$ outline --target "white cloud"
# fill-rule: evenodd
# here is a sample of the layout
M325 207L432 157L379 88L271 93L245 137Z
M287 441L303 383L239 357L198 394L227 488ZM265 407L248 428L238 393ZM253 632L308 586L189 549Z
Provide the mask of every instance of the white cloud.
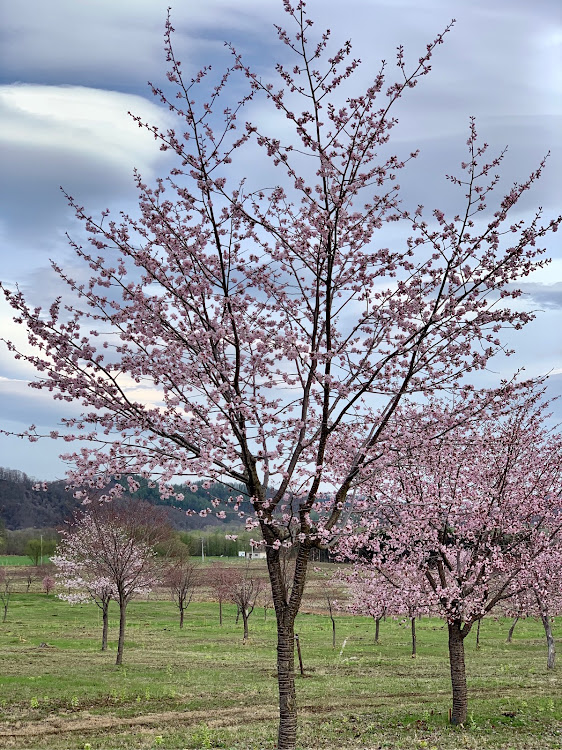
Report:
M136 211L132 169L138 167L149 182L156 173L165 174L167 161L150 135L138 129L127 114L127 109L158 125L166 123L171 114L151 98L147 78L160 85L164 79L163 27L169 0L29 0L5 4L2 14L3 69L0 78L0 145L4 152L0 187L2 259L2 279L22 281L26 294L39 304L61 291L44 273L50 256L74 274L74 261L64 241L64 229L82 236L58 189L60 185L95 214L106 206ZM554 153L546 175L520 211L542 204L547 215L559 210L561 155L558 139L562 81L559 75L561 31L558 0L456 0L426 0L348 0L343 14L341 0L308 0L308 10L315 23L313 33L332 28L334 45L350 37L365 65L349 84L354 95L375 75L381 58L387 58L390 78L398 71L394 64L395 46L404 42L407 59L414 62L454 14L459 21L446 42L436 52L432 73L399 103L400 124L394 141L398 152L421 146L423 155L404 172L404 199L449 209L454 195L440 177L463 159L468 115L477 115L480 133L494 152L508 143L511 148L503 173L505 182L524 178L549 147ZM204 63L212 63L216 73L231 61L222 41L230 38L265 78L276 59L288 52L276 39L273 22L287 23L280 0L207 0L203 3L178 3L172 10L175 49L189 76ZM23 361L14 361L0 348L2 418L28 424L38 415L55 426L61 403L24 385L34 375ZM523 363L531 373L561 372L557 338L562 312L551 307L514 340L519 355L497 366L503 373ZM18 458L22 444L4 439L0 448L1 462L47 477L52 468L43 462L39 470L28 466L41 460L39 447L25 445L26 456ZM562 278L561 259L524 281L536 298L552 299ZM25 344L22 327L16 325L0 299L1 334ZM283 132L287 122L269 116L257 104L244 112L275 132ZM259 158L243 161L249 180L261 185L269 173ZM156 404L156 395L140 386L130 394ZM558 235L549 240L549 252L559 253ZM396 238L389 235L377 244L388 244ZM528 299L521 304L536 308L537 302Z
M72 159L85 160L92 158L100 159L130 172L131 164L150 169L158 158L158 150L154 148L154 138L143 129L138 128L126 113L131 111L154 124L161 125L165 123L165 110L139 96L112 91L75 86L48 86L29 84L15 84L0 87L0 106L3 112L3 126L0 136L7 149L24 151L31 142L36 149L55 149L68 152Z
M3 278L22 278L18 268L25 256L28 271L35 265L45 266L49 257L61 257L61 248L66 244L63 233L74 225L73 215L60 191L60 185L81 204L90 207L94 212L117 203L125 210L134 195L133 168L138 168L146 179L151 180L157 168L166 162L151 134L137 126L127 112L131 111L150 123L164 127L170 114L155 103L136 95L77 86L49 86L30 84L0 85L0 147L4 153L0 187L0 199L2 206L2 243L6 249L2 272Z

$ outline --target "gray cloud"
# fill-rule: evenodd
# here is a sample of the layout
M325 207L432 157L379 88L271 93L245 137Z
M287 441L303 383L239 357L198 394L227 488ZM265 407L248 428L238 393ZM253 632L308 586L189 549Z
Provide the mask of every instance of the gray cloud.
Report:
M74 260L64 239L64 229L79 237L81 231L59 192L60 183L94 214L107 206L128 210L136 204L131 169L138 165L149 180L167 166L153 139L142 139L125 114L130 108L153 122L165 122L168 114L155 105L145 81L165 82L162 34L168 0L29 0L4 4L0 34L3 56L0 83L26 82L26 86L3 86L1 146L5 152L0 190L0 228L2 236L2 278L10 283L19 278L41 304L61 288L54 278L44 275L48 257L54 257L74 272ZM399 102L396 112L400 119L392 146L400 155L420 146L422 155L400 175L406 204L419 203L453 212L462 204L462 191L456 191L441 177L464 160L468 115L476 115L480 134L494 152L508 143L510 150L504 166L501 193L515 179L523 180L549 147L553 153L544 179L520 206L526 216L540 203L547 213L558 212L562 199L562 152L559 141L562 95L559 66L561 20L558 0L426 0L347 0L343 14L341 0L308 0L315 33L332 27L334 43L350 38L364 65L349 83L348 92L355 96L376 75L381 57L387 60L390 79L399 71L394 64L395 46L404 42L408 61L414 62L454 14L459 23L435 55L432 72ZM273 61L287 58L287 49L278 43L271 23L285 23L280 0L208 0L204 3L181 3L173 9L176 51L189 75L209 61L217 72L231 61L221 42L231 39L264 77L271 76ZM543 274L520 285L528 296L521 304L547 310L512 341L519 354L496 366L505 375L523 363L533 375L561 366L554 335L560 328L562 301L560 266L553 264L551 276ZM40 420L55 427L61 403L13 384L0 388L0 414L23 425ZM55 456L53 448L0 439L1 462L49 479L43 455ZM261 187L272 176L260 159L243 161L249 181ZM0 375L23 379L30 376L0 350ZM270 114L263 125L280 134L285 123ZM393 231L377 240L381 246L399 240ZM0 327L13 331L5 310L0 310ZM560 257L557 235L549 241L549 252ZM555 375L548 388L561 392L562 377ZM262 118L258 106L244 114Z
M518 284L517 287L534 302L546 308L555 309L562 309L562 282L556 282L551 284L527 282Z

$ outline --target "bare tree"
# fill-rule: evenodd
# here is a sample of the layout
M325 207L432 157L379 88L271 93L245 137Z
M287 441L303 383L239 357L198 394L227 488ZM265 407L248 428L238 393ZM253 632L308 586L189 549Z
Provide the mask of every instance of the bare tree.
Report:
M184 619L184 613L191 602L196 588L200 582L198 566L187 557L178 560L169 566L165 573L165 583L170 592L172 600L179 609L180 617L179 627L183 629Z
M0 568L0 601L3 607L3 617L2 622L6 622L9 603L13 589L13 577L9 574L8 574L4 568Z
M259 596L264 588L265 580L251 569L249 561L244 567L243 571L235 571L239 574L233 582L229 597L238 607L243 620L244 633L243 640L245 641L249 638L248 620L254 609Z
M215 596L219 604L219 623L222 627L223 621L223 617L222 606L224 602L231 600L231 593L235 585L239 578L240 571L230 566L226 566L220 562L215 562L209 567L207 575L207 581Z
M28 593L30 588L32 584L38 577L38 568L35 566L31 566L26 568L24 575L26 586L26 593Z
M267 615L268 609L273 608L273 600L271 590L266 584L261 594L260 599L260 604L264 610L264 623L267 619Z

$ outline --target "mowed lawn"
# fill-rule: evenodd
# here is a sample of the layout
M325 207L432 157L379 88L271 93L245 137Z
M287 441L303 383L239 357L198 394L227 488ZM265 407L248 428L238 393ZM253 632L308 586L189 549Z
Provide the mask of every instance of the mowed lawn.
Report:
M31 563L30 557L23 555L0 555L0 566L7 566L11 567L15 566L19 567L24 566L29 567ZM48 562L51 558L46 556L45 555L44 562Z
M114 666L118 608L111 611L109 652L100 652L101 622L96 605L75 606L38 592L12 595L7 622L0 625L0 747L90 750L116 748L274 748L276 732L275 624L272 610L256 609L250 620L250 641L243 645L241 624L235 625L235 607L224 606L224 626L218 625L218 605L213 602L192 602L187 612L184 630L179 630L177 612L169 600L135 601L130 605L123 668ZM466 641L470 697L468 726L456 730L447 724L450 693L445 624L437 619L424 619L417 624L418 657L410 658L410 627L391 620L381 623L381 643L374 645L374 621L361 617L337 616L337 648L332 648L332 623L327 615L303 612L297 622L306 676L297 678L300 748L366 749L389 748L446 750L492 748L535 749L562 748L562 664L553 672L547 670L543 627L532 619L518 622L512 645L505 644L509 620L484 620L481 631L481 648L476 648L474 630ZM561 619L554 626L560 633Z

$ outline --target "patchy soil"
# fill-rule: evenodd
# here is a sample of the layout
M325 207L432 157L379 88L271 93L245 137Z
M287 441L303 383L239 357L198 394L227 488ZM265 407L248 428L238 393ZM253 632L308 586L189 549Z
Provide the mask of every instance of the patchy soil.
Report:
M182 724L187 726L203 722L209 727L230 727L245 723L277 718L277 710L272 707L244 706L232 708L222 708L219 715L215 718L206 711L171 711L128 717L123 717L90 715L86 710L68 718L61 716L54 716L35 722L12 722L10 727L0 730L0 737L4 743L6 739L13 739L13 743L3 745L7 747L18 747L17 739L78 732L83 733L156 725Z
M86 710L75 712L71 716L55 715L36 721L23 721L19 720L6 722L0 727L0 747L18 748L18 739L77 733L97 733L108 730L124 730L145 727L158 727L174 725L187 727L204 722L209 728L230 728L245 724L277 720L278 712L277 706L249 705L242 705L222 709L214 715L207 710L191 710L154 712L132 716L93 715ZM333 717L346 716L350 709L375 709L385 705L389 699L402 699L415 697L423 702L427 696L418 692L408 692L398 696L391 694L380 694L375 697L371 696L348 698L345 705L329 703L324 700L316 704L299 706L298 713L302 718L322 714L329 714ZM492 692L492 688L474 688L471 695L486 694ZM503 691L504 695L511 694L517 696L518 692L516 688L511 691Z

